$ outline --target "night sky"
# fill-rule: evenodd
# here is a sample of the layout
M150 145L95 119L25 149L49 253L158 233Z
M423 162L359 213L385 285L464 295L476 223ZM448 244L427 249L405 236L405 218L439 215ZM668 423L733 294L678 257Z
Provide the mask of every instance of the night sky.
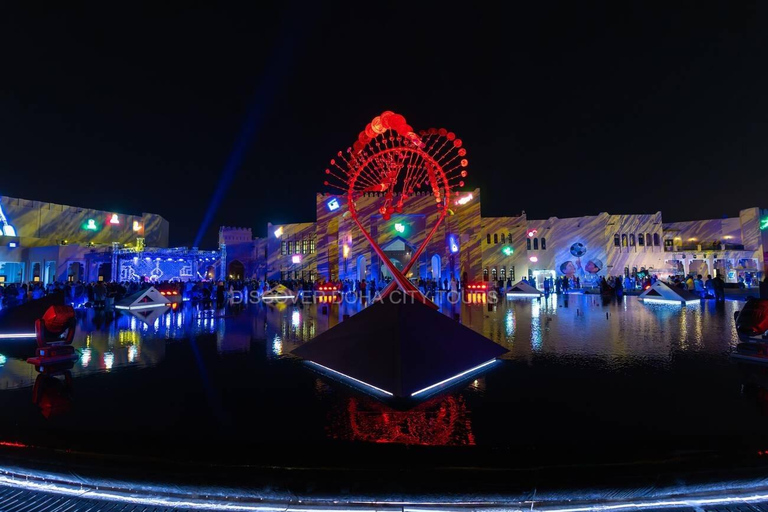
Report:
M0 178L0 194L129 213L154 212L170 220L172 245L192 245L223 179L222 197L199 246L213 248L219 225L252 226L255 235L265 235L266 222L314 221L314 193L320 190L327 161L352 143L365 124L385 109L402 113L416 130L444 126L463 138L470 162L468 185L482 187L484 216L514 215L524 209L531 218L663 211L666 221L737 215L739 208L768 205L768 29L765 14L748 2L634 4L615 2L609 7L587 9L580 1L529 8L511 5L505 10L418 1L391 7L384 2L361 2L345 7L279 3L271 8L253 1L248 9L169 8L130 9L130 4L93 4L89 8L35 11L21 3L0 6Z

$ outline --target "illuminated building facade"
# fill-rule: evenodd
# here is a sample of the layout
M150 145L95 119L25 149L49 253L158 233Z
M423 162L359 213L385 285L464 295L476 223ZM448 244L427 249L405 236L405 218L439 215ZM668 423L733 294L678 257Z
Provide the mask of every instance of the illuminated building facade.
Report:
M159 215L148 213L134 215L0 196L0 227L4 236L0 236L0 283L40 282L46 284L54 282L109 280L113 278L112 265L112 253L114 247L136 246L160 248L168 248L169 223Z
M763 279L768 241L768 210L754 207L742 210L738 217L684 222L664 223L661 212L649 214L600 214L573 218L529 219L525 213L508 217L482 217L481 212L481 192L476 190L459 192L448 216L412 270L410 277L450 281L451 277L468 282L489 281L515 282L533 276L539 286L546 277L577 277L583 286L596 285L601 277L627 275L631 276L643 271L663 277L691 273L714 276L718 272L730 284L741 279ZM379 281L389 274L346 213L345 196L318 194L316 198L316 222L293 224L267 224L267 237L253 239L249 229L244 236L242 228L221 228L220 242L226 245L229 274L233 265L247 277L267 278L271 280L302 279L374 279ZM376 195L372 193L361 198L356 205L372 236L398 268L402 268L425 237L437 214L431 194L417 195L410 199L409 214L394 215L387 221L377 214Z

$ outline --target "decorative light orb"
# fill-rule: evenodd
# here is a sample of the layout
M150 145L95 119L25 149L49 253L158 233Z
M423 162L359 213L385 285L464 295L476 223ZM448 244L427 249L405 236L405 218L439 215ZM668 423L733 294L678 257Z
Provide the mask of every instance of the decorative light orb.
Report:
M532 256L529 258L530 262L534 263L538 262L538 257L536 256Z

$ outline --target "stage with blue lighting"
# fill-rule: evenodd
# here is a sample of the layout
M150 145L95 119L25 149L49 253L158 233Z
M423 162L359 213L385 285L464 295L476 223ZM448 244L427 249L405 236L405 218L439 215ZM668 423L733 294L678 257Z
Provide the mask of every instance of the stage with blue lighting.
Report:
M132 249L119 250L114 254L118 264L113 267L115 273L114 280L124 282L138 281L156 283L170 281L170 282L208 280L223 278L221 274L221 253L217 251L201 251L193 249L181 248L163 249L153 248L139 251Z

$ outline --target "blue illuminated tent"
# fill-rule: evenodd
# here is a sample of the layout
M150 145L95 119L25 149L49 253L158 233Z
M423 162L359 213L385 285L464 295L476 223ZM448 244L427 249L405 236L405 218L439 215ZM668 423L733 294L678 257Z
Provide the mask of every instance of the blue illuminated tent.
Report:
M692 303L700 301L700 296L686 290L671 287L661 281L656 281L652 286L641 293L638 298L645 302L652 303L656 302L661 303L679 304Z

